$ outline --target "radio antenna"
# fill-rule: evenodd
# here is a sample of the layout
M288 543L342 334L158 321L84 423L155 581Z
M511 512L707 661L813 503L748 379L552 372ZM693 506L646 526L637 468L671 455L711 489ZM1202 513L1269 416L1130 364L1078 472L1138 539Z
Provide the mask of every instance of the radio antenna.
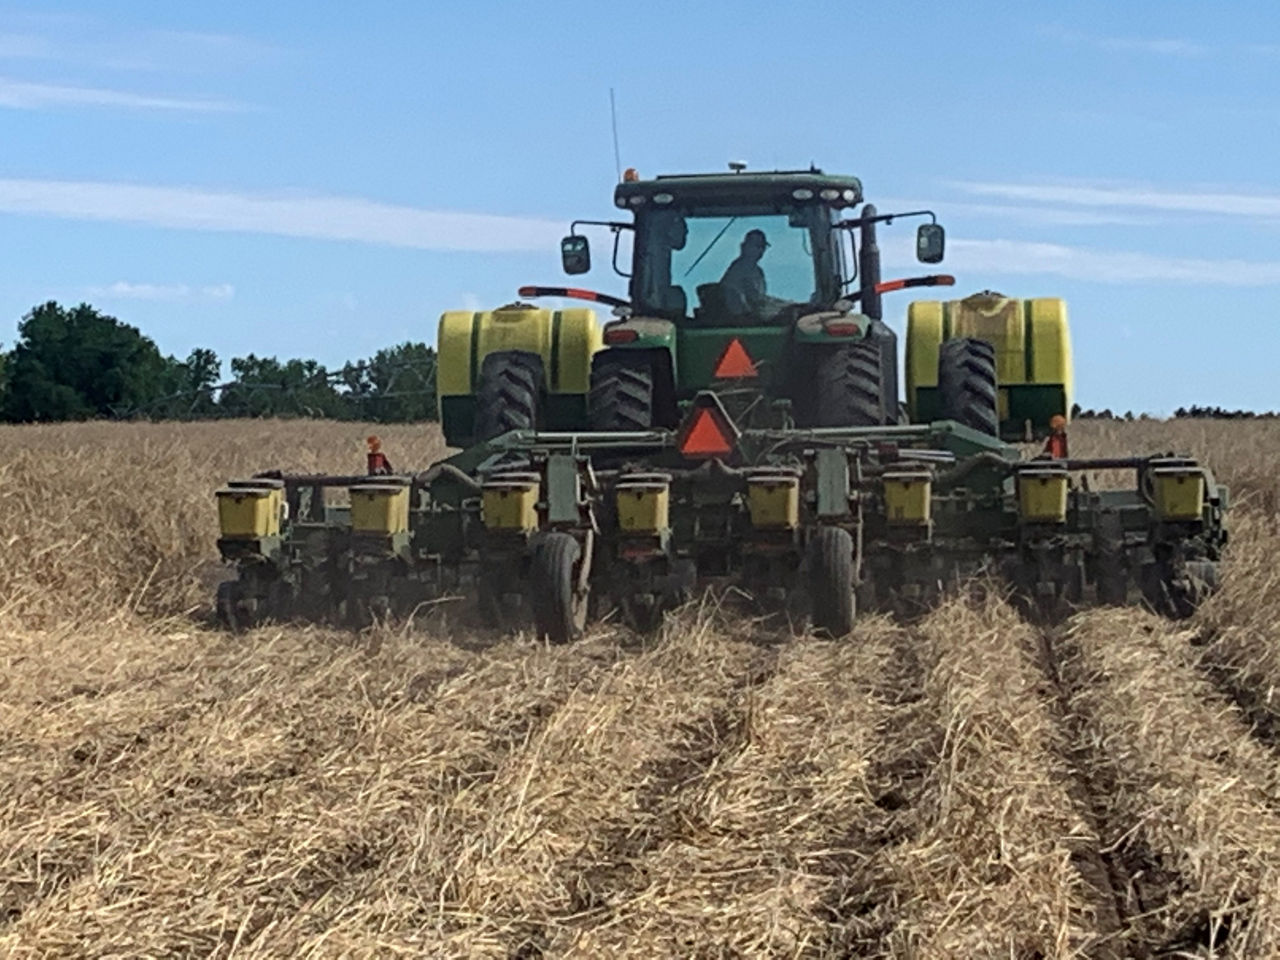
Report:
M620 182L622 178L622 173L618 133L616 104L614 88L611 87L609 92L610 98L611 122L617 180Z

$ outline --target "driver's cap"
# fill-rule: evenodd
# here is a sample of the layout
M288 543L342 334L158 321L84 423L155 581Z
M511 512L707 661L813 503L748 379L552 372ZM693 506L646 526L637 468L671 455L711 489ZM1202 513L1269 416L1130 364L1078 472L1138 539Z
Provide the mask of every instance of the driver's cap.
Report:
M764 247L769 247L770 245L763 231L759 229L752 229L745 234L743 243L756 241Z

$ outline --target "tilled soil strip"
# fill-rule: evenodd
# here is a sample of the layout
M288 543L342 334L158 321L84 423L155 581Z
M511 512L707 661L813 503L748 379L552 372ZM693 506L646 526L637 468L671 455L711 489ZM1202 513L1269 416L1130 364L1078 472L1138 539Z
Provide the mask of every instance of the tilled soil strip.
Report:
M741 692L730 706L732 736L698 774L657 802L657 838L624 867L605 874L597 899L605 909L573 944L573 956L649 957L658 956L798 956L830 952L848 933L843 906L873 892L850 890L851 880L878 841L877 831L886 814L875 806L867 778L889 710L881 695L892 647L887 641L892 629L883 623L861 628L842 643L803 638L782 647L773 674Z
M878 955L934 957L1029 956L1064 958L1090 954L1100 939L1096 893L1075 865L1078 846L1096 841L1068 793L1069 776L1058 756L1058 731L1035 657L1033 631L1008 607L996 601L974 606L957 599L932 614L915 630L925 671L924 701L944 733L938 754L907 814L915 822L906 840L883 851L884 873L901 895L895 921L885 935Z
M1260 958L1280 955L1280 914L1275 897L1280 881L1280 797L1276 787L1274 755L1251 736L1241 714L1193 667L1187 645L1192 635L1139 611L1100 611L1083 615L1056 641L1058 662L1080 725L1080 750L1090 781L1109 787L1096 795L1104 853L1131 879L1125 892L1125 948L1131 956L1168 955L1179 950L1223 957Z
M487 942L495 932L504 937L508 953L566 950L585 930L611 922L622 892L644 882L636 874L647 855L667 841L671 811L742 746L742 705L772 671L775 650L728 638L703 622L673 625L654 649L621 664L595 690L576 692L524 748L510 756L491 783L474 793L467 808L455 811L462 834L450 857L449 876L443 886L445 910L474 923L467 935Z

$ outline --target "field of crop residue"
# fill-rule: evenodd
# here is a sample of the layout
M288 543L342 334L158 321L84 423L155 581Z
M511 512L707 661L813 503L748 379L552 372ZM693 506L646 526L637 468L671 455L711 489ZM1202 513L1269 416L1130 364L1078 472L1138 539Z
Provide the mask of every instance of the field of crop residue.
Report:
M207 625L216 567L213 488L259 468L349 471L360 467L366 427L325 423L101 424L0 428L0 945L3 956L214 956L1119 958L1123 957L1280 957L1280 479L1280 423L1189 422L1077 425L1074 454L1186 451L1204 458L1233 489L1233 546L1226 587L1191 621L1174 625L1137 610L1089 611L1048 632L1026 623L1002 602L951 603L910 626L870 617L844 642L781 635L722 618L705 602L647 640L610 626L564 648L453 627L446 609L417 624L354 634L291 626L227 637ZM380 430L396 466L423 465L442 448L430 427Z

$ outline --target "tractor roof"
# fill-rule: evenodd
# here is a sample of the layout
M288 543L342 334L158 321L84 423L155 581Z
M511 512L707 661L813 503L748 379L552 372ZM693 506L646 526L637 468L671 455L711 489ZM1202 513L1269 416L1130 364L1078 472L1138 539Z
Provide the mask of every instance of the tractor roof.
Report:
M739 172L730 173L661 175L651 180L634 180L621 182L615 189L615 205L621 208L636 208L649 201L681 205L761 202L765 203L816 200L840 207L857 205L862 202L862 185L858 178L845 175L828 175L815 168L801 171Z

